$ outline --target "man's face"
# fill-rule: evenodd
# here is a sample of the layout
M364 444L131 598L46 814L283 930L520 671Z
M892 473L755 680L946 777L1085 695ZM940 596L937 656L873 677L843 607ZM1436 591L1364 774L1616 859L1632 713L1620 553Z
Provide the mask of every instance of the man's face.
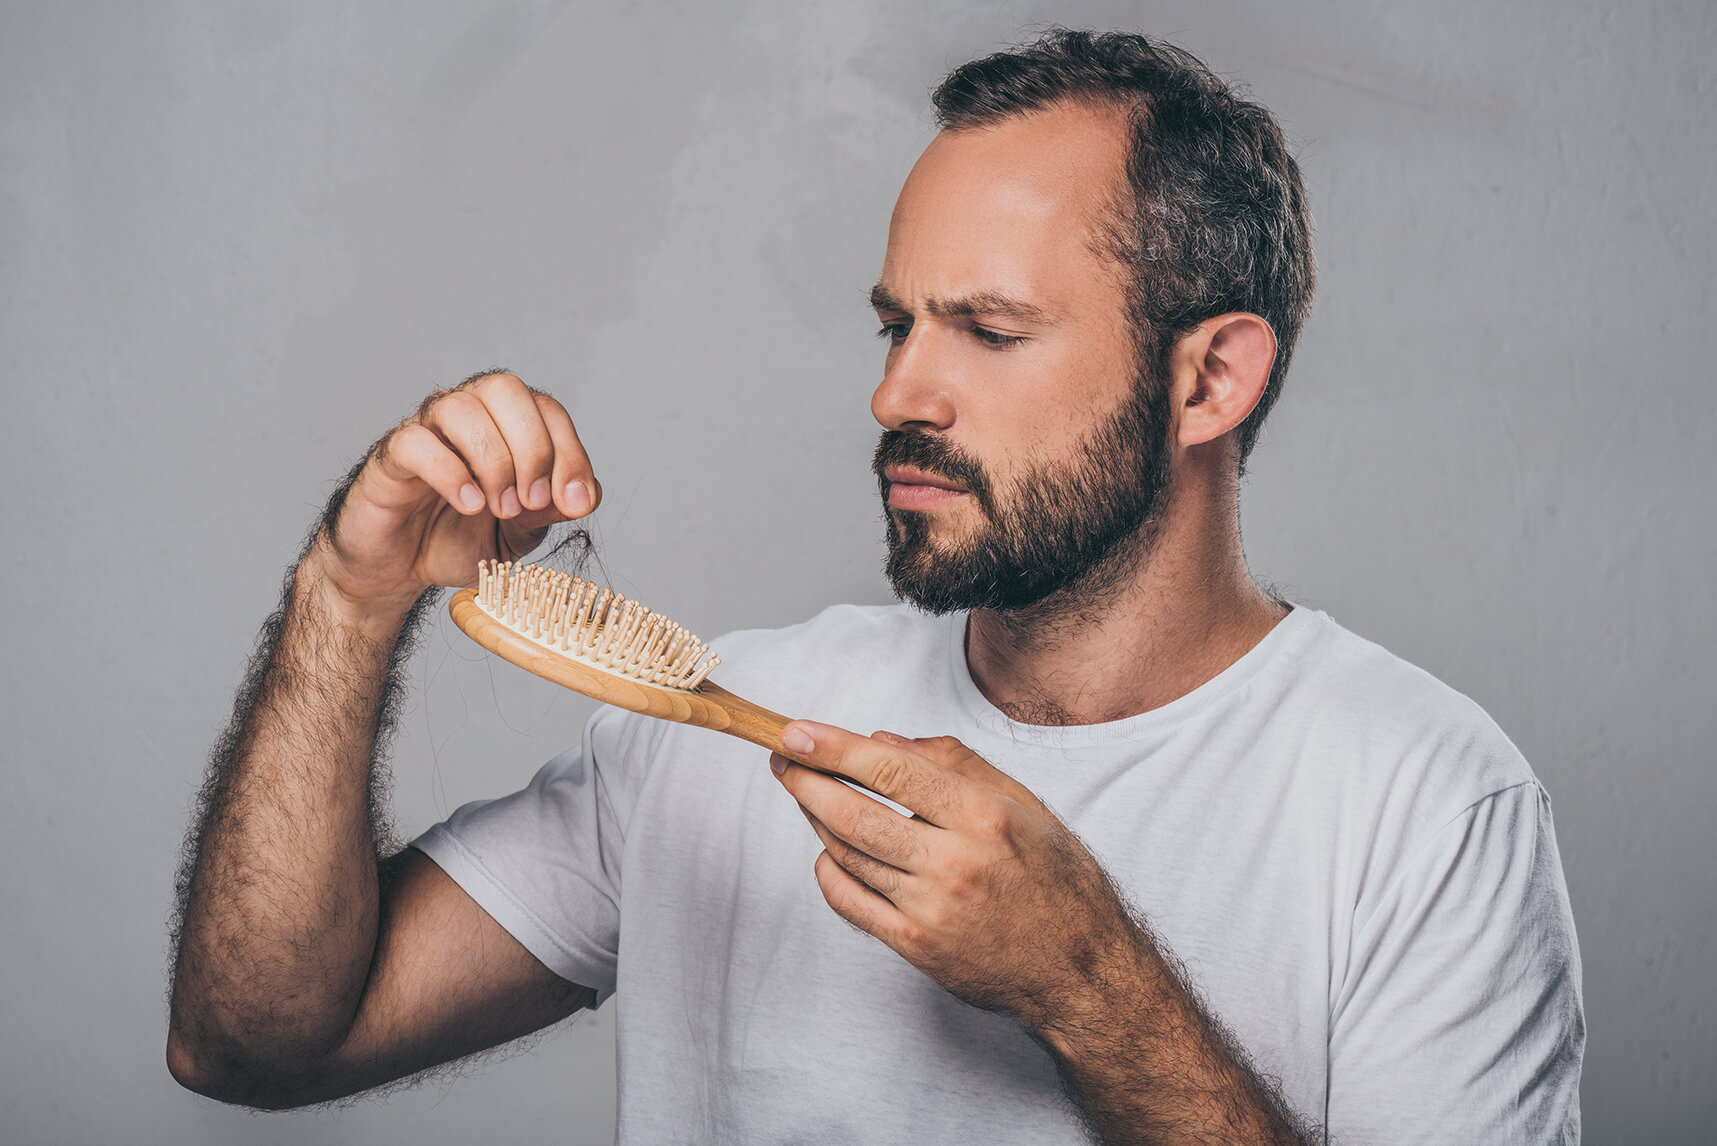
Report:
M1066 106L975 131L945 132L932 142L907 180L892 218L883 272L872 298L889 344L885 377L872 399L872 413L885 428L874 461L887 506L890 579L899 595L935 613L963 608L1020 609L1074 585L1092 589L1138 546L1145 545L1168 482L1168 386L1140 377L1121 271L1104 253L1103 228L1124 184L1125 124L1120 114Z

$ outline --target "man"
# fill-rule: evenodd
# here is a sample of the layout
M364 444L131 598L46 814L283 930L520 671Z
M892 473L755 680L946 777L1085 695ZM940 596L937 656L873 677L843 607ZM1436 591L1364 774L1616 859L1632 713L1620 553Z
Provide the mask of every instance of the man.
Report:
M786 744L814 770L702 731L607 710L522 793L462 809L397 856L379 858L371 808L372 758L390 706L390 681L430 586L469 583L478 558L526 553L552 523L588 514L601 492L565 409L502 373L433 396L353 473L297 568L210 778L182 927L168 1057L181 1083L231 1101L282 1107L348 1094L514 1038L619 993L622 1140L944 1142L1290 1142L1467 1142L1576 1140L1582 1028L1577 953L1545 798L1519 754L1474 705L1328 620L1260 593L1246 569L1237 529L1238 480L1310 302L1312 271L1300 177L1268 112L1238 98L1187 54L1141 37L1056 32L1026 48L957 68L935 95L942 128L902 188L873 300L889 350L871 411L884 428L875 463L888 508L890 579L915 609L835 607L797 628L722 640L724 684L792 713Z

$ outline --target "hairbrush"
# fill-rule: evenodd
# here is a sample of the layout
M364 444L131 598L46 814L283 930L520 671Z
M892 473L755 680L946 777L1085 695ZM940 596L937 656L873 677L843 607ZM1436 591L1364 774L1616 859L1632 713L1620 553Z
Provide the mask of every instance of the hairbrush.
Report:
M709 646L676 623L633 600L566 573L531 564L483 560L479 566L478 587L459 590L449 605L453 620L469 636L491 652L528 671L594 699L649 716L725 732L797 760L781 743L781 731L789 719L732 693L706 678L721 660Z

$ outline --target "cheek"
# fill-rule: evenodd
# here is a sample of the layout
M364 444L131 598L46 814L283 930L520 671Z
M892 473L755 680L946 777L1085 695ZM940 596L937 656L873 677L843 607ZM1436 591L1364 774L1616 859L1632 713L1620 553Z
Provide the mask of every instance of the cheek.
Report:
M1130 398L1135 377L1130 353L1122 359L1112 354L1073 353L1032 355L1018 354L1018 362L992 376L992 384L965 395L960 419L972 436L973 449L984 448L999 481L1018 463L1037 465L1068 456L1096 425Z

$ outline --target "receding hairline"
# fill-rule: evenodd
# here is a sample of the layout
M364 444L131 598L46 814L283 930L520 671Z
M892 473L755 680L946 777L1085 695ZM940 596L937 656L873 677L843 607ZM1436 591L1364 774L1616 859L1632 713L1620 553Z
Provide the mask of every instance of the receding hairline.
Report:
M978 132L999 127L1013 120L1032 118L1062 110L1083 110L1099 117L1124 119L1130 127L1149 117L1151 106L1150 94L1142 91L1092 89L1067 90L1033 104L1007 108L994 108L962 114L948 115L938 108L935 115L936 125L940 132Z
M1111 188L1085 219L1089 232L1086 248L1108 270L1125 280L1132 273L1125 235L1137 211L1130 172L1139 131L1150 122L1146 94L1091 92L1070 92L1033 106L1000 110L976 120L940 123L936 138L985 135L1015 125L1067 111L1087 111L1115 131L1118 167L1110 173ZM1033 304L996 291L977 291L947 298L927 300L923 309L936 316L987 314L1052 324L1060 317ZM880 280L870 291L870 305L876 309L908 310ZM879 291L894 304L879 303Z

